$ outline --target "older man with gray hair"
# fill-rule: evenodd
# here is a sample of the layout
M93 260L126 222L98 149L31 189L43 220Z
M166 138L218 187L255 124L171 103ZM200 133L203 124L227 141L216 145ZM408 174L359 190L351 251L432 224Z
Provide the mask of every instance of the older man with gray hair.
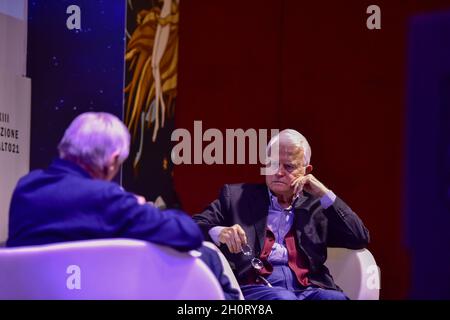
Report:
M337 300L348 299L334 282L328 270L324 265L327 257L327 247L342 247L357 249L366 247L369 241L369 233L360 219L345 203L315 177L311 173L314 167L310 164L311 148L305 137L295 130L286 129L271 139L267 148L271 164L266 180L266 184L237 184L224 186L218 199L214 201L201 213L193 217L207 237L216 243L227 258L240 284L244 297L250 300L301 300L305 299L316 300L330 299Z
M167 210L163 212L157 208L146 203L144 199L126 191L117 184L111 181L118 172L129 153L130 135L125 125L113 114L88 112L77 116L67 129L59 145L59 158L55 159L47 169L33 171L20 179L13 194L10 207L9 232L7 246L21 246L90 239L124 237L144 240L171 247L183 251L200 248L204 237L198 227L187 214L176 210Z

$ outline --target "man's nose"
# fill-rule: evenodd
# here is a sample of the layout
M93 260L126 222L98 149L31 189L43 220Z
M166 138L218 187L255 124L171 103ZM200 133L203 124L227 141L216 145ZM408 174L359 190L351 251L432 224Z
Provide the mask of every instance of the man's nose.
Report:
M284 175L284 171L282 166L281 165L279 166L278 167L275 174L278 176L282 176Z

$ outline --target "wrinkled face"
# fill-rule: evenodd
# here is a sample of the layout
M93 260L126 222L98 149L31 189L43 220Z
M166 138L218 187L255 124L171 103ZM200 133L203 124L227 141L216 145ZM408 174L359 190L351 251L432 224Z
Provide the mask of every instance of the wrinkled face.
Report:
M293 181L297 178L304 176L307 168L304 165L304 154L303 149L295 146L280 144L279 147L279 163L278 168L273 175L266 175L266 183L270 190L276 195L291 196L293 193L295 186L292 186Z

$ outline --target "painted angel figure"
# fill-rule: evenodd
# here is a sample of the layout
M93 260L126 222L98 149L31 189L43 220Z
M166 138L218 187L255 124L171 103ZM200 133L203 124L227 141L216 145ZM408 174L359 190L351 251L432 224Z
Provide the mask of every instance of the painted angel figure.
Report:
M125 121L132 134L132 141L139 139L139 148L134 157L133 166L137 167L141 158L145 136L145 129L153 127L151 138L153 142L157 139L158 130L164 126L166 118L173 116L177 85L178 41L179 0L158 0L160 6L154 6L150 9L139 11L137 18L137 25L128 42L125 57L129 65L129 69L132 74L132 78L125 91L128 95L126 107ZM132 9L132 4L129 0L129 5Z

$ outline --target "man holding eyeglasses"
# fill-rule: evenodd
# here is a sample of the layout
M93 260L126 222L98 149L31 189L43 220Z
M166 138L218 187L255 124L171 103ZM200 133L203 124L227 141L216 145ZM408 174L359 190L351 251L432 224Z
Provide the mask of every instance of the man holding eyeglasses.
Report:
M214 201L201 213L193 217L207 237L218 245L228 260L240 284L245 299L252 300L342 300L348 298L334 282L328 270L324 265L327 257L327 247L343 247L351 249L365 248L369 241L369 233L360 219L343 201L311 174L313 168L310 163L311 149L305 137L295 130L286 129L271 139L267 148L268 154L276 165L275 170L266 176L266 185L245 184L225 185L222 190L218 199Z

